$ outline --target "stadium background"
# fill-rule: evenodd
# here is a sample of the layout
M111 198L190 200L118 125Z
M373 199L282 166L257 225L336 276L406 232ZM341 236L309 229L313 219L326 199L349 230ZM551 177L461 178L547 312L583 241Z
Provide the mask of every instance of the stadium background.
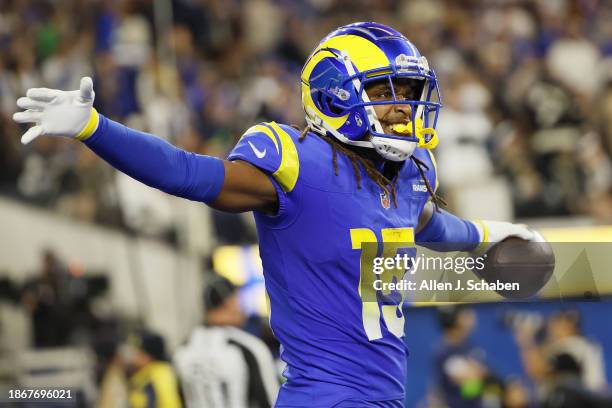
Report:
M249 245L257 242L250 215L227 215L154 191L111 169L82 145L64 140L40 139L25 148L18 141L23 129L11 122L16 100L29 86L75 89L82 75L94 77L97 109L111 118L156 134L183 148L201 153L224 156L246 128L262 119L301 125L304 117L299 104L298 74L307 54L328 31L347 22L373 20L399 28L417 45L438 73L445 107L439 123L440 147L436 150L442 193L453 211L464 217L518 221L543 228L549 240L612 240L612 150L612 3L601 0L416 0L412 1L254 0L12 1L0 2L0 338L2 391L21 381L36 381L20 371L33 353L32 326L21 291L41 273L43 260L56 257L72 283L83 298L87 313L68 311L58 319L70 322L64 344L70 350L88 350L101 334L145 326L161 333L173 350L202 318L200 292L213 267L255 290L242 296L244 306L263 315L256 255L250 247L227 249L224 245ZM607 318L611 305L605 301L586 304L479 305L475 341L498 360L493 363L504 376L525 376L511 334L498 317L509 307L545 314L571 306L583 311L585 334L603 344L608 373L612 372L612 335ZM408 310L407 342L412 351L408 364L411 375L408 386L408 407L423 399L431 385L431 345L440 339L433 308ZM37 384L59 384L68 379L50 375ZM84 357L83 370L93 371L93 360Z

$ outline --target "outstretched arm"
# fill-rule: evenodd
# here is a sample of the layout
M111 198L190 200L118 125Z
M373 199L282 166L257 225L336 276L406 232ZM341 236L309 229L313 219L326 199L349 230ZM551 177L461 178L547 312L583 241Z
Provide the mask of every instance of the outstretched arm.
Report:
M70 92L41 88L29 89L26 96L17 101L18 106L27 110L13 114L14 120L20 123L35 123L21 138L24 145L39 136L64 136L81 140L100 157L119 170L139 181L173 195L206 203L217 209L230 212L257 210L267 213L274 213L278 204L276 189L266 174L250 164L240 161L232 162L184 151L155 136L129 128L100 115L93 109L94 93L91 79L86 77L81 80L80 90Z
M425 206L420 216L416 236L417 244L440 251L474 251L483 252L487 250L494 244L501 241L510 236L515 236L530 241L543 241L542 237L536 232L529 229L524 225L492 221L482 221L474 222L462 219L444 210L437 211L430 200Z

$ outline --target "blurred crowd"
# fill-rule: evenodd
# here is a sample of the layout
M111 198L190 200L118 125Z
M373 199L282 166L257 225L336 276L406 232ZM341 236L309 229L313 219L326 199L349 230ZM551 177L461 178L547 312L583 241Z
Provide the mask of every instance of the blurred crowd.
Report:
M137 408L179 408L183 406L202 408L271 408L280 385L279 342L274 338L266 317L252 313L241 296L245 290L224 277L205 270L206 283L201 292L201 302L191 306L202 310L202 318L181 341L178 347L168 347L168 338L150 327L145 317L131 317L105 307L109 278L90 270L85 271L58 256L52 249L46 249L41 255L40 267L34 276L20 284L0 277L0 367L0 406L13 407L6 399L5 389L20 387L70 388L74 394L74 400L56 406L112 408L122 407ZM30 338L16 348L2 335L11 328L1 308L10 304L20 308L30 320Z
M133 127L153 133L191 151L224 156L244 130L260 120L273 120L302 126L303 120L299 99L298 76L304 60L320 39L333 28L354 21L372 20L396 27L415 43L438 73L445 107L438 127L443 142L437 151L443 189L450 194L468 184L477 184L502 176L516 217L584 214L603 222L612 219L612 87L612 2L601 0L279 0L109 0L8 0L0 3L0 192L80 219L137 229L143 224L155 224L155 212L146 223L130 223L130 206L138 205L138 195L124 179L80 144L42 138L26 148L19 145L19 136L24 130L11 121L16 99L29 87L76 88L82 75L93 75L96 93L95 107L105 115Z
M612 405L612 396L608 389L602 345L596 340L588 338L582 329L581 315L576 309L560 309L546 318L539 313L527 312L512 312L503 317L504 325L514 335L525 376L501 377L494 368L499 356L476 345L472 335L478 323L475 310L464 306L444 306L437 311L442 337L434 352L433 364L435 372L432 390L421 406L433 408L542 408L606 407Z

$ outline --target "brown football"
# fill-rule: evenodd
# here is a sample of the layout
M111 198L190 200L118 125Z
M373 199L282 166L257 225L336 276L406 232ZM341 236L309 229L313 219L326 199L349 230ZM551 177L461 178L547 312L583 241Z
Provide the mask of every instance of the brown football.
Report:
M553 273L555 265L555 257L551 245L546 242L531 242L515 237L509 237L494 245L486 254L484 261L484 267L480 270L474 269L475 274L489 283L519 283L519 290L497 290L498 293L506 298L515 299L521 299L533 296L546 285Z

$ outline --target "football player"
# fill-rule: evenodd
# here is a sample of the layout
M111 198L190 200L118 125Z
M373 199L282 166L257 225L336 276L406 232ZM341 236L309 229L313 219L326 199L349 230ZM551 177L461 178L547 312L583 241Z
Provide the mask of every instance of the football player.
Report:
M470 251L513 235L530 241L536 234L524 226L498 222L469 222L438 208L436 164L431 151L438 141L435 126L441 106L436 75L414 45L398 31L378 23L357 23L337 28L320 42L306 62L301 73L302 103L307 118L304 130L273 122L257 124L246 131L226 160L183 151L152 135L136 131L104 117L93 108L94 95L92 79L82 78L79 90L69 92L42 88L30 89L17 103L24 111L13 114L16 122L35 124L21 137L24 144L40 136L67 136L81 141L115 168L152 187L229 212L254 211L271 310L271 326L282 346L281 358L287 363L284 383L275 402L277 407L399 407L403 405L406 364L401 293L371 293L366 284L372 272L367 265L378 249L385 257L401 252L415 255L414 243L458 243L452 248ZM388 274L387 279L398 279L396 275Z

